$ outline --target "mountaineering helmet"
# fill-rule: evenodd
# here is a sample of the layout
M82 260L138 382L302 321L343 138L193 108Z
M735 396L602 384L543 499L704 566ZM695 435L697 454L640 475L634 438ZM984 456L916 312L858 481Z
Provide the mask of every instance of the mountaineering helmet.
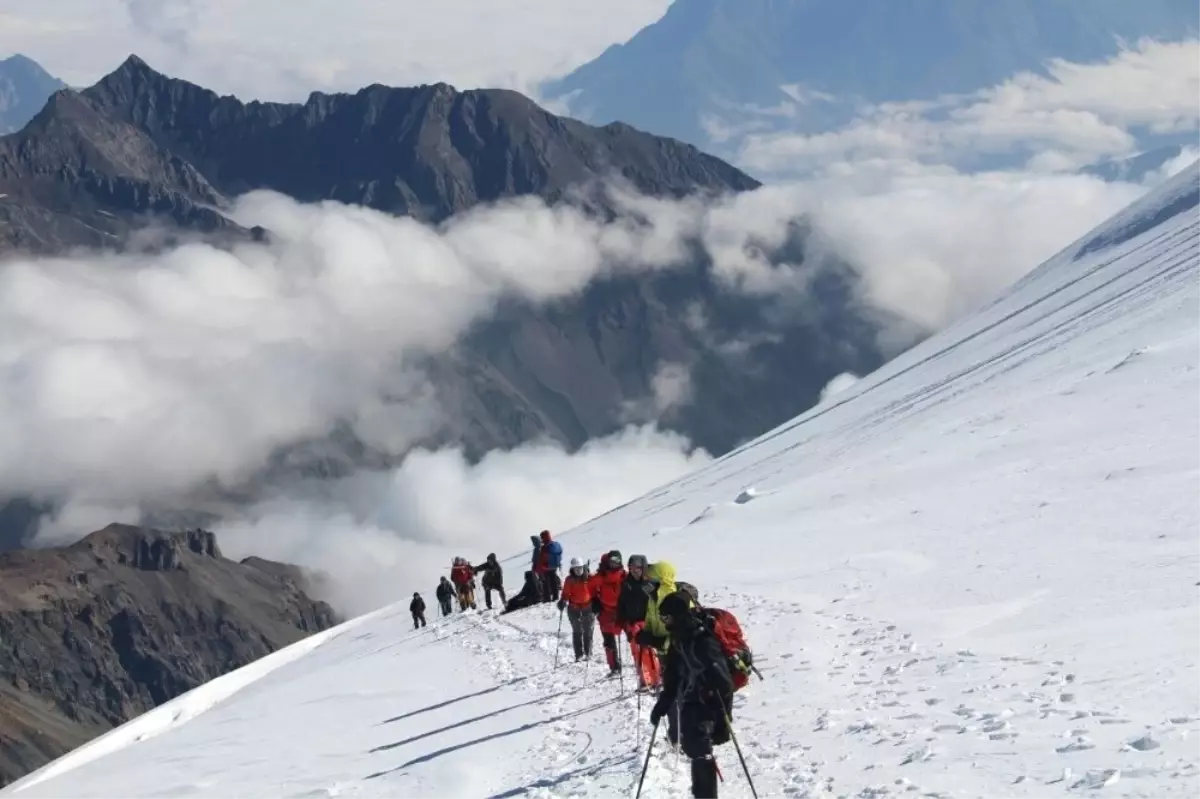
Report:
M573 557L570 562L570 568L574 569L575 568L582 568L583 564L578 557Z

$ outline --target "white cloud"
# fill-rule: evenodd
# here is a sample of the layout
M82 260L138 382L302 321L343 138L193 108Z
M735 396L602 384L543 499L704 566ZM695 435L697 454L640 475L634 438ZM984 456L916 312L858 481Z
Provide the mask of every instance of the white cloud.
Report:
M606 224L529 198L476 209L437 227L337 203L303 205L271 193L247 194L233 207L234 218L271 229L271 243L240 245L228 252L193 242L156 255L111 254L0 263L0 483L7 492L66 501L41 530L43 542L62 541L135 514L137 507L163 508L201 488L239 489L280 448L326 437L343 421L367 444L399 456L441 422L439 402L414 362L443 351L506 294L538 301L570 296L598 275L670 267L699 242L729 287L752 294L803 293L827 257L848 261L861 272L868 300L932 330L976 306L1145 190L1141 187L1066 176L1007 173L980 175L919 169L883 180L871 170L714 200L664 201L613 190L612 201L625 214ZM230 554L262 554L326 568L342 585L361 584L365 593L342 598L369 604L399 586L384 579L391 566L406 578L440 569L449 556L521 547L531 527L561 529L633 496L697 463L682 440L642 428L595 444L572 456L544 443L493 455L471 469L457 451L415 452L391 475L361 474L332 486L300 486L222 524ZM639 420L659 418L693 399L686 363L660 363ZM798 221L814 230L791 263L771 254L795 237ZM696 306L688 318L703 333L703 310Z
M520 89L529 93L541 79L558 75L597 56L608 45L626 39L662 15L669 0L612 0L603 4L579 0L520 0L504 3L479 3L472 0L442 0L432 3L403 0L308 0L304 3L270 0L243 3L197 0L8 0L0 11L0 52L23 52L72 85L89 85L133 52L172 75L248 99L286 101L303 100L311 90L352 91L373 83L408 85L445 81L464 89L484 86Z
M14 261L0 266L0 482L10 493L78 492L84 500L132 503L143 497L185 492L208 480L230 487L244 481L281 447L326 436L339 420L348 421L361 439L387 452L401 453L438 422L437 402L412 364L414 357L444 351L473 322L488 314L498 298L511 294L536 301L570 296L600 273L663 267L679 256L678 242L648 223L597 224L564 207L550 209L537 200L521 200L473 211L436 228L369 210L330 203L306 206L274 194L254 193L238 201L233 217L265 225L278 236L271 245L246 244L227 252L202 244L187 244L159 255L118 255Z
M690 371L686 365L677 363L664 363L656 372L652 379L651 385L656 409L659 415L692 401L693 393Z
M1002 84L968 95L946 97L936 102L882 104L868 108L846 126L816 133L796 133L777 127L773 132L751 133L742 140L739 161L750 169L773 174L807 174L830 171L830 165L867 160L913 161L954 164L983 155L1027 153L1030 168L1052 171L1074 169L1099 159L1132 153L1137 147L1137 132L1184 133L1200 128L1200 39L1175 42L1140 41L1103 62L1080 64L1055 59L1046 66L1047 74L1021 73Z
M836 197L829 194L816 216L820 227L840 251L863 269L868 279L868 294L873 303L936 330L986 302L1021 276L1142 194L1142 188L1126 184L1109 184L1095 178L1014 173L991 173L978 175L953 175L897 180L886 189L869 196Z
M756 191L720 198L706 205L675 205L669 223L658 222L656 230L698 237L724 284L741 293L763 295L802 295L830 258L849 262L863 277L866 298L875 306L895 313L927 330L936 330L974 308L1144 192L1146 187L1083 176L1014 171L964 174L947 167L926 167L914 162L883 161L849 165L833 176L799 182L768 185ZM796 260L779 257L799 225L813 228ZM697 310L696 329L705 325Z
M707 203L635 199L618 192L617 206L633 209L642 220L598 224L565 207L549 209L533 198L477 209L438 228L360 208L327 203L306 206L266 192L240 199L233 216L274 230L277 241L223 251L201 244L184 245L160 255L98 255L88 258L13 261L0 267L0 482L9 493L72 494L82 503L127 506L147 497L174 496L208 484L232 488L247 480L280 448L326 437L342 421L368 445L398 455L438 426L440 409L414 359L443 351L506 294L541 301L573 295L599 274L668 268L683 256L688 238L703 243L719 276L736 291L801 296L827 256L846 260L862 273L867 300L933 330L979 304L1145 190L1141 187L1078 177L1002 173L976 176L936 173L880 181L850 177L760 190ZM669 365L654 384L655 414L686 397L685 372ZM797 218L815 226L798 263L772 256L794 233Z
M223 552L234 557L256 554L321 570L331 576L332 600L350 612L361 612L420 590L428 595L455 555L479 564L490 551L502 558L519 553L518 560L505 566L505 583L510 595L519 590L527 561L528 537L544 529L560 533L711 461L703 450L691 450L685 438L644 425L590 443L571 455L554 443L533 443L508 451L493 451L472 467L457 449L414 450L394 472L361 475L319 491L306 491L306 499L283 497L260 504L241 517L222 523L217 529ZM569 556L573 554L569 537L562 542Z
M650 380L650 396L625 401L622 411L622 420L628 423L635 423L658 420L663 421L673 420L679 408L691 403L694 398L690 366L684 363L663 361L659 364Z

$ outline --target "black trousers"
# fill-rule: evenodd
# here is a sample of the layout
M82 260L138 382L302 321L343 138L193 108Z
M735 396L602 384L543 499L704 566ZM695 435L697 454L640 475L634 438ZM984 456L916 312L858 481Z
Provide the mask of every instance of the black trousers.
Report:
M730 738L725 716L719 704L714 707L697 700L677 702L680 744L683 751L691 760L692 795L698 799L716 799L718 779L713 751L714 746L728 742Z
M502 585L496 585L484 583L483 587L485 595L485 604L487 609L492 609L492 592L495 591L499 593L500 603L503 606L507 604L506 594Z
M544 572L539 575L542 594L542 602L550 602L558 600L561 589L561 580L557 572L553 571Z
M444 597L440 602L441 611L443 616L450 615L452 612L452 597Z
M426 622L424 612L415 612L412 614L414 622L414 628L417 629L426 626Z

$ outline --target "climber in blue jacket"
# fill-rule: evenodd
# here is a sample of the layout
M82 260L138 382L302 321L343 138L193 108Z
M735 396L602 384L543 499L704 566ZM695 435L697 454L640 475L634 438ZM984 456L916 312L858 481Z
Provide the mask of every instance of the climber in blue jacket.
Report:
M559 577L562 561L562 548L560 543L553 540L548 530L542 530L539 545L535 550L533 558L533 570L542 584L542 602L554 602L558 600L561 587L561 581Z

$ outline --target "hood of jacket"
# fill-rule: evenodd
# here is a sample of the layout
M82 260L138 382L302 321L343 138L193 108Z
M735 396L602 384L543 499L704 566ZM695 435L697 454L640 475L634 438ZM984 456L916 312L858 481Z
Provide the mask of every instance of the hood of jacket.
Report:
M665 598L676 591L676 570L672 563L664 561L647 564L644 574L646 579L657 583L657 588L654 595L648 605L645 620L645 627L654 635L661 638L667 637L668 633L659 616L659 603Z
M658 601L676 590L676 570L672 563L664 561L647 564L644 574L645 579L655 582L659 585L657 596Z

